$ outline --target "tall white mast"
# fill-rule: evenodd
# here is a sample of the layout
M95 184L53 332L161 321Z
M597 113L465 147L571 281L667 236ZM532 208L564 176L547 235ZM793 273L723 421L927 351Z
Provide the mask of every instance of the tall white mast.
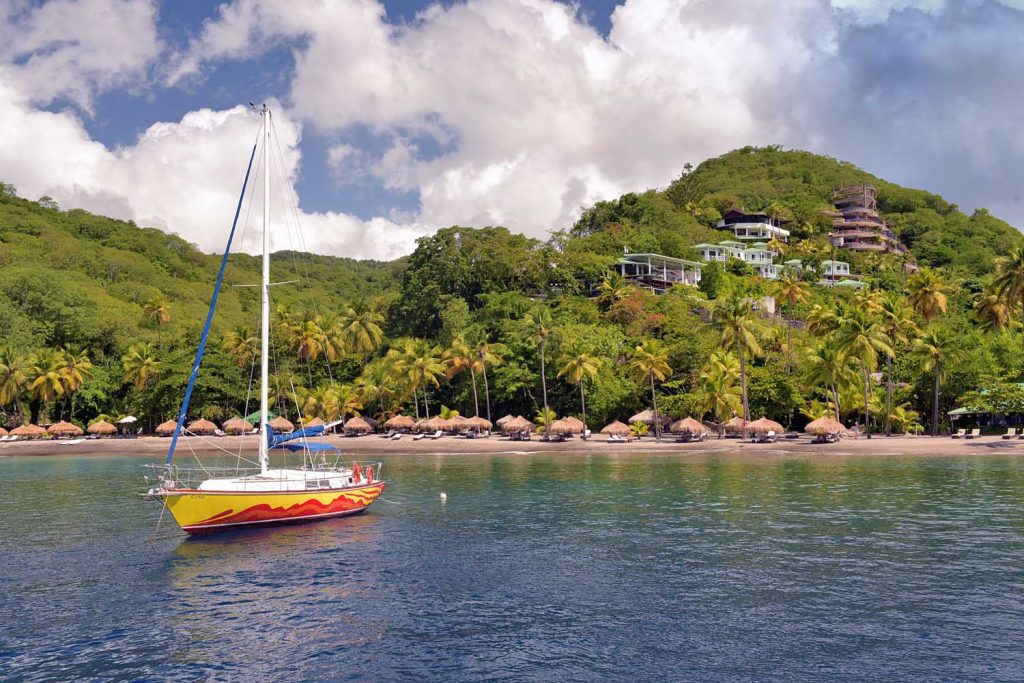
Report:
M260 428L259 461L262 474L267 472L269 459L267 437L267 431L269 400L269 338L270 316L270 255L269 232L270 180L270 166L269 161L271 150L270 132L271 128L270 110L264 104L261 110L263 121L264 142L263 157L264 188L262 251L261 320L261 375L260 408Z

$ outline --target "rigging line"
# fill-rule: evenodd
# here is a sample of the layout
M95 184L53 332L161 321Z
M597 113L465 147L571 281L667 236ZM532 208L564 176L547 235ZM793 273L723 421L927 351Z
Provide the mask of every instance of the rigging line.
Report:
M193 366L182 402L166 461L166 465L171 463L177 443L187 411L205 349L209 333L223 281L232 242L243 202L258 144L258 136L253 146L235 213L224 254L222 258L210 305Z
M314 314L319 317L319 312L312 284L307 255L308 249L301 226L300 216L297 205L297 196L291 184L287 184L287 189L283 189L287 183L281 182L279 186L279 190L286 193L286 201L281 204L290 209L295 221L296 233L300 248L299 252L306 277L306 288ZM275 150L280 161L282 177L284 174L285 162L278 135L273 136ZM325 356L324 363L332 389L334 386L333 369L329 358ZM293 249L292 258L297 277L300 276ZM272 130L276 131L275 122L271 120ZM292 236L289 232L289 241Z

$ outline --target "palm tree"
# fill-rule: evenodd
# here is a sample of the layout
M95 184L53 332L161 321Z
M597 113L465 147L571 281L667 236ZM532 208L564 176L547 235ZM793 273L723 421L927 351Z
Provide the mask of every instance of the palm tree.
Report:
M378 323L382 322L383 317L364 302L357 302L342 311L340 324L341 328L341 336L347 352L367 356L377 351L383 343L383 333Z
M436 387L440 386L438 378L446 373L446 367L440 359L440 349L435 346L430 346L422 340L417 340L410 350L412 354L401 362L404 373L414 387L422 391L426 416L430 418L427 391L429 385Z
M741 390L735 383L739 375L739 362L732 354L720 352L712 355L707 365L700 375L700 407L702 414L710 412L715 418L718 428L718 437L722 438L724 421L742 409Z
M70 398L70 419L74 420L74 396L84 385L86 379L91 379L95 376L91 373L93 366L88 354L84 351L65 346L61 351L65 365L62 370L63 381L65 386L65 395Z
M249 365L259 352L259 341L253 329L245 325L241 325L226 333L223 340L223 347L234 360L237 366L241 368Z
M996 274L993 282L996 292L1003 297L1011 310L1019 304L1024 304L1024 247L1014 247L1006 257L997 258L995 262ZM1022 322L1024 322L1024 306L1022 306Z
M597 299L599 303L607 307L624 298L628 295L633 286L619 273L611 273L604 279L598 287L598 295Z
M894 408L892 412L891 418L896 427L901 433L905 433L913 427L916 429L921 426L917 424L919 419L919 414L910 408L909 404L904 404Z
M20 414L19 404L26 384L26 373L29 367L25 358L17 354L11 349L7 347L0 349L0 407L14 406Z
M152 381L159 377L161 370L153 345L147 342L139 342L129 347L125 355L121 357L123 372L123 381L131 384L138 390L142 390Z
M928 267L923 267L908 279L907 286L909 294L909 302L914 309L927 323L938 315L946 313L948 303L947 292L951 291L950 287L938 272Z
M489 383L487 371L487 365L495 366L500 365L504 362L502 355L507 353L507 348L504 344L496 343L491 343L484 339L477 342L473 347L475 363L482 375L485 393L485 401L487 413L487 420L491 422L491 404L489 394Z
M975 295L973 306L977 320L981 329L988 332L997 332L1011 326L1011 308L1006 299L1005 295L1001 294L996 286L991 284L985 286L982 292Z
M633 349L630 367L635 375L645 380L649 379L653 406L656 438L660 440L661 432L661 417L657 407L655 387L655 381L663 381L672 373L672 369L668 364L668 357L659 341L652 339L647 339Z
M842 354L857 361L860 366L863 381L864 421L867 437L871 438L869 395L870 375L877 367L879 354L890 356L894 353L891 342L880 321L862 307L850 307L842 312L840 324L836 336Z
M167 324L171 320L170 305L162 296L155 296L148 300L143 306L143 312L146 319L152 324L156 326L158 333L158 344L161 340L161 331L163 326Z
M597 375L603 359L586 352L579 344L566 351L563 360L563 366L558 373L559 377L566 377L570 383L579 384L581 403L582 421L587 425L584 383L587 379L593 380ZM586 425L583 434L583 439L587 440Z
M789 274L785 274L778 281L773 289L773 296L782 303L791 308L804 301L810 296L809 288L805 282L798 279ZM785 319L786 325L787 372L791 372L792 342L792 326L789 319Z
M303 415L319 417L327 422L331 422L338 419L341 414L338 392L328 384L323 384L311 390L303 392L302 399L300 403Z
M850 367L850 360L843 355L839 345L832 335L823 339L820 344L806 350L804 366L806 374L804 379L810 386L822 387L826 404L833 404L836 421L840 420L841 410L840 395L841 389L850 383L857 381L857 372Z
M739 359L743 417L744 420L750 420L747 390L747 380L746 365L748 356L757 357L762 351L757 339L757 334L760 330L760 325L748 300L734 295L718 300L711 311L711 320L720 333L720 342L722 346L733 351Z
M64 372L65 362L62 354L52 349L46 349L39 352L32 358L28 376L30 394L33 400L31 419L33 423L37 422L41 406L55 402L65 394Z
M940 392L941 388L941 379L945 372L946 367L959 355L954 336L946 329L933 326L926 327L915 341L914 350L920 361L920 367L923 372L934 372L932 436L938 436Z
M882 323L882 328L890 340L894 351L898 345L908 345L911 336L916 333L918 328L912 317L912 310L907 306L904 298L898 292L887 292L878 302L877 311ZM886 356L886 393L885 416L885 432L887 436L891 435L893 382L892 377L892 370L895 354Z
M447 367L446 378L450 380L466 370L470 371L473 394L475 416L479 416L478 391L477 393L476 374L477 360L473 352L461 336L454 340L449 348L443 353L443 361Z
M550 422L547 418L549 411L546 381L546 353L548 344L556 338L556 331L550 311L546 308L538 307L526 315L523 321L523 325L529 335L528 341L538 346L541 364L542 393L545 422L545 436L550 439Z
M316 318L308 317L288 326L288 341L291 347L296 353L299 360L314 361L322 354L327 355L329 360L334 360L330 357L331 349L327 336Z

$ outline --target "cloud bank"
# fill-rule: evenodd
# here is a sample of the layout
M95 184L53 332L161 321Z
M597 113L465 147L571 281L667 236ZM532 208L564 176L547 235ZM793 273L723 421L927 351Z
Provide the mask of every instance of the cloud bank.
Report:
M206 76L224 63L257 60L261 46L290 48L295 63L277 114L289 192L302 172L303 155L320 154L338 183L357 175L383 189L418 196L418 211L365 220L344 213L300 212L307 247L319 252L388 259L411 250L414 238L448 224L500 224L536 236L571 224L582 207L624 192L667 184L687 160L695 162L742 145L779 143L842 157L899 182L939 191L968 208L982 204L1019 225L1024 223L1015 177L1024 159L1024 134L1016 122L1024 97L1019 85L1024 59L1024 12L1017 2L917 0L794 0L782 4L765 0L628 0L616 8L606 38L584 21L573 6L547 0L472 0L447 7L430 5L409 24L392 23L378 1L355 0L296 3L244 0L227 3L178 52L159 44L158 15L152 3L127 0L55 0L0 11L0 38L10 37L0 54L0 124L25 134L0 138L0 168L26 195L49 194L61 202L166 228L215 251L236 197L245 156L257 124L244 108L193 111L178 121L153 124L128 148L108 149L91 139L75 112L40 109L60 97L76 103L86 117L94 94L113 88L201 88ZM304 129L335 143L316 151L302 147ZM103 35L121 35L115 55L103 49ZM374 147L352 131L368 131Z

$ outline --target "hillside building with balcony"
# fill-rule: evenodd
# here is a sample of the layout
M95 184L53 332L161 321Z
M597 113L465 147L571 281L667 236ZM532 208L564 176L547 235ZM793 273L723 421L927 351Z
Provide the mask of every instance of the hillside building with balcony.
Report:
M870 185L863 184L839 188L833 194L832 200L836 210L824 213L832 219L833 225L829 237L833 246L856 251L869 251L905 254L907 250L877 212L877 190Z
M699 244L694 247L704 262L724 262L734 258L749 263L756 273L762 277L769 279L777 279L781 274L783 266L773 262L776 254L764 241L746 245L737 241L727 240L716 244Z
M735 210L729 210L718 223L716 227L723 230L728 230L732 232L736 240L745 241L769 241L775 238L781 242L788 242L790 232L783 227L784 222L778 219L763 213L751 213Z
M681 284L695 286L701 281L701 263L650 253L627 253L615 263L614 268L617 273L634 284L662 295L670 287Z

